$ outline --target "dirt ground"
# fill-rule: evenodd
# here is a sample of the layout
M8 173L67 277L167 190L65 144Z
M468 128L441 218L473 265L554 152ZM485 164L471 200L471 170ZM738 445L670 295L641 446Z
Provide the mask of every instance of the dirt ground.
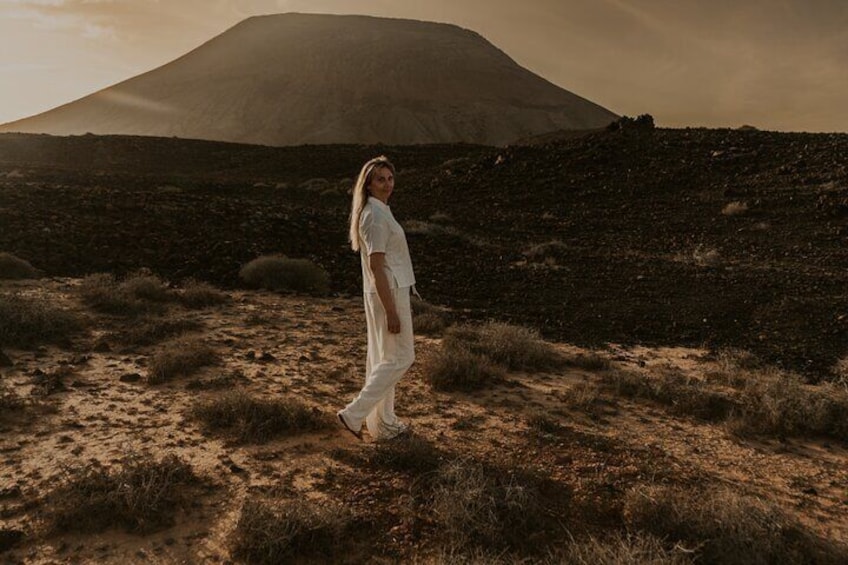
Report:
M222 393L209 384L225 374L233 378L224 382L264 398L295 397L332 420L335 412L353 397L362 383L365 351L364 320L359 299L285 296L267 292L232 291L226 304L194 312L174 306L166 316L196 320L202 329L193 333L216 350L221 361L195 375L156 386L145 383L148 360L157 346L123 347L113 336L137 322L86 312L74 292L79 280L56 278L30 282L3 282L0 290L45 296L89 317L89 329L64 346L43 346L31 351L3 348L14 365L0 369L0 378L15 394L34 401L30 416L7 419L0 430L0 530L22 532L22 540L0 555L4 563L66 563L223 563L231 561L231 539L245 498L256 492L323 500L344 506L365 522L379 525L383 533L370 546L368 557L378 562L427 560L437 542L411 526L402 509L404 487L391 472L368 476L354 462L376 448L366 433L363 443L337 428L246 446L207 433L187 413L193 402ZM435 392L422 378L421 363L439 347L440 338L416 336L418 362L398 387L398 412L412 427L414 434L442 450L536 472L571 493L570 511L561 517L564 529L576 534L621 527L620 497L626 491L663 483L721 486L774 503L823 540L848 545L848 446L840 442L811 439L739 439L723 426L672 414L661 405L603 394L585 411L569 400L586 384L601 383L611 369L648 374L670 372L695 380L716 369L716 359L702 349L630 347L610 343L595 352L610 361L610 368L598 371L577 368L545 373L510 373L505 384L474 394ZM96 463L110 468L130 454L178 455L211 485L177 514L174 526L145 536L114 529L86 535L44 533L45 496L82 466ZM33 396L35 374L70 367L65 389L43 397ZM541 440L527 422L540 413L557 422L561 432ZM566 342L554 346L567 356L587 351Z

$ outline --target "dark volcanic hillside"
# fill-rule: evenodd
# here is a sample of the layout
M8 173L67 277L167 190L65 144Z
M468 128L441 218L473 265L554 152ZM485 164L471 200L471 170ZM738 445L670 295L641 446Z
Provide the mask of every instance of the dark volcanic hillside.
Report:
M285 14L250 18L169 64L40 115L0 126L0 131L49 133L62 135L91 133L169 136L273 145L348 143L379 143L402 144L461 142L499 145L552 130L603 127L616 118L611 112L561 88L524 69L478 34L452 25L360 16Z
M423 296L482 317L496 317L539 327L552 336L586 345L606 342L735 346L819 376L848 351L848 224L848 136L705 130L606 131L554 144L498 150L470 146L390 147L355 146L272 148L137 138L0 136L0 250L16 253L52 274L77 275L99 270L125 271L145 266L172 278L195 276L230 285L237 284L238 266L261 253L278 252L313 258L331 271L336 292L359 293L357 257L345 247L346 189L364 158L387 152L401 168L393 209L406 226Z

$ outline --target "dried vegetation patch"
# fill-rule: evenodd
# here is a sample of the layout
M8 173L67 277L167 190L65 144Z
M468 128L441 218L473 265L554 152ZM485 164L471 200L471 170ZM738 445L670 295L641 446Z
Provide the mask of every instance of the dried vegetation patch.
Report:
M277 437L322 430L330 427L330 421L325 415L294 399L259 399L243 391L237 390L223 393L219 396L198 402L191 410L191 415L202 422L208 431L219 432L232 437L240 443L261 443Z
M154 275L144 272L129 276L120 282L113 274L101 273L93 274L83 278L79 287L79 293L84 304L100 313L130 317L153 313L163 313L166 308L166 304L172 300L173 296L163 281Z
M732 564L783 563L844 563L848 555L844 547L829 546L814 538L800 525L775 507L759 499L742 495L723 487L715 489L688 489L676 487L650 487L631 491L625 500L624 513L629 526L634 529L646 532L673 543L677 543L693 551L698 563Z
M288 291L318 294L326 294L329 290L330 279L328 272L318 265L307 259L300 259L271 255L265 255L257 258L244 265L239 272L240 277L249 287L278 291Z
M244 504L233 536L232 547L234 555L249 563L272 565L282 563L307 562L337 562L345 557L345 535L352 523L350 516L334 506L304 499L285 501L267 501L257 498L250 498Z
M48 523L53 532L100 532L116 525L130 532L146 533L167 527L174 523L174 516L178 508L190 501L190 487L199 485L202 481L194 473L189 465L175 456L169 456L157 461L151 457L132 456L125 459L117 469L107 469L94 465L67 470L65 482L48 495Z
M425 378L435 389L446 391L454 390L469 391L485 388L503 381L506 370L540 371L554 369L565 364L562 356L534 330L502 323L491 322L480 326L472 325L451 326L446 332L440 348L429 356L422 365Z
M1 293L0 298L0 344L8 346L27 348L49 343L66 344L71 336L81 330L84 326L83 319L74 312L66 310L49 300L42 298L33 298L17 293Z
M155 352L148 363L148 384L158 384L166 382L178 377L190 376L202 368L218 362L218 356L213 348L196 339L184 339L167 343Z

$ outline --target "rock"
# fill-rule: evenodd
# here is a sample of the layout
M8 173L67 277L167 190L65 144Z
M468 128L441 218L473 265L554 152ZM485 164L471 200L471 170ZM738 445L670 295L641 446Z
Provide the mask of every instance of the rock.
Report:
M135 373L125 373L119 378L120 382L129 383L134 383L139 382L142 378L141 374Z
M0 367L10 367L14 366L14 364L12 360L1 350L0 351Z

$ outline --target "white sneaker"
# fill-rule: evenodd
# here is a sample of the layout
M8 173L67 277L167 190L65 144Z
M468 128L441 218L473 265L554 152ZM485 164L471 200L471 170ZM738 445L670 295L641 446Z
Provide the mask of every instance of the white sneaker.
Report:
M390 440L408 433L410 428L408 424L399 421L394 424L381 423L379 440Z

